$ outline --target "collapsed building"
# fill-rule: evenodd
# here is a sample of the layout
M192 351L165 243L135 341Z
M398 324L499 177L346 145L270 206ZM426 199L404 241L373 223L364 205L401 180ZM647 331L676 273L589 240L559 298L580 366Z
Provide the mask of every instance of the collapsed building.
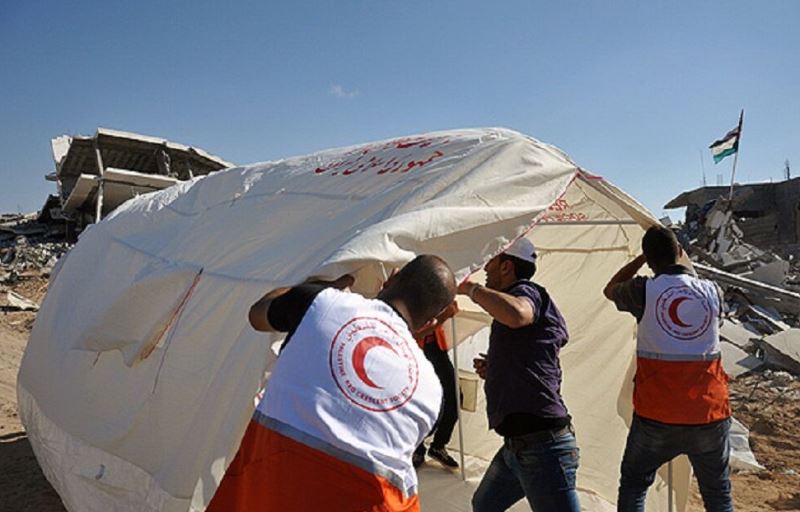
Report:
M792 255L796 257L800 255L800 177L778 182L747 184L737 184L734 188L730 208L724 209L731 212L741 233L741 238L746 242L764 249L769 249L784 256ZM709 212L721 199L727 201L731 188L727 186L706 186L694 190L683 192L665 205L665 209L686 207L686 225L704 222Z
M93 136L60 136L52 139L51 146L56 169L44 178L57 184L57 193L48 196L40 212L25 214L0 214L0 284L16 281L20 276L48 274L57 260L77 239L77 235L88 225L98 221L131 197L166 188L176 183L235 165L200 148L177 143L161 138L99 127Z
M75 223L79 229L88 224L97 221L127 200L137 195L166 188L180 181L187 180L235 165L201 149L169 141L161 138L102 128L98 128L94 137L61 135L51 141L52 151L56 169L46 179L57 182L58 192L56 197L48 200L47 215L64 218ZM56 204L60 207L61 212L53 211Z

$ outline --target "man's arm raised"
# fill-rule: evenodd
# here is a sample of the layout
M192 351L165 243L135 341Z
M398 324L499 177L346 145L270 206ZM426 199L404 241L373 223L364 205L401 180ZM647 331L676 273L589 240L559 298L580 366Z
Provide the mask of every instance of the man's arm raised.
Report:
M250 323L255 330L262 332L273 332L284 331L270 324L269 319L269 311L271 306L276 299L285 295L297 287L282 287L271 290L255 303L251 307L249 311L249 319ZM333 281L326 281L314 278L309 278L300 285L317 285L323 287L333 287L342 290L351 286L354 282L354 278L350 275L346 274Z
M536 313L530 301L524 298L511 295L507 293L491 289L476 283L465 281L458 286L458 293L469 296L471 300L483 308L493 318L499 322L511 328L519 328L532 324Z
M610 280L603 289L604 296L609 300L614 300L613 293L613 288L618 284L633 278L646 261L644 254L641 254L633 260L622 267Z

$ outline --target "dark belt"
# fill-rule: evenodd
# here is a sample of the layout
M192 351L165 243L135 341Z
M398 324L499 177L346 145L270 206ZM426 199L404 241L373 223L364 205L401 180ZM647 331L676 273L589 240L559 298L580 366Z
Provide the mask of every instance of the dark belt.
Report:
M569 423L568 425L551 429L538 431L518 436L508 437L504 437L504 443L506 447L514 451L525 448L532 445L538 444L543 442L552 441L568 433L574 433L574 427Z

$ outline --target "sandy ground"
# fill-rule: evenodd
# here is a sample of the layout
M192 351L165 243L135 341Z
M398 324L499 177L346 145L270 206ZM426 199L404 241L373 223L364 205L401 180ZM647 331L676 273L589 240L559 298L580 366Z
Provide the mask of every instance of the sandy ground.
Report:
M758 460L767 470L758 474L736 474L732 476L735 508L740 512L783 511L800 511L800 399L800 380L796 380L785 387L777 390L766 385L757 373L732 383L732 394L738 398L733 401L734 415L751 429L751 446ZM20 312L6 313L0 312L0 512L61 512L65 510L59 498L44 477L37 463L17 414L16 403L16 376L27 338L35 317L34 313ZM14 290L30 299L41 301L46 289L46 280L42 278L30 278L15 285ZM703 506L695 485L689 511L702 511Z
M59 497L46 480L39 467L17 413L16 390L16 377L29 332L36 314L27 312L0 312L0 512L61 512L65 510ZM34 278L20 282L13 289L27 298L39 301L44 294L47 282L41 278Z

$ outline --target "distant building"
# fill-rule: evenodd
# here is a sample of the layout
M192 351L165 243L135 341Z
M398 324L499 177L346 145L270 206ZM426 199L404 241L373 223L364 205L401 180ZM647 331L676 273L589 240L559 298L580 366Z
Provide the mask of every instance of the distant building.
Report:
M51 143L56 170L46 178L57 183L61 212L54 212L52 198L44 210L75 223L78 230L87 224L98 221L128 199L141 194L166 188L180 181L186 180L235 165L200 149L172 142L165 139L103 128L99 128L93 137L63 135L54 139Z
M764 248L785 245L800 245L800 178L794 178L782 182L735 185L732 203L735 220L742 231L744 240L749 243ZM686 218L687 222L701 216L710 202L723 198L727 200L730 190L730 186L709 186L682 193L665 205L664 209L686 207Z

